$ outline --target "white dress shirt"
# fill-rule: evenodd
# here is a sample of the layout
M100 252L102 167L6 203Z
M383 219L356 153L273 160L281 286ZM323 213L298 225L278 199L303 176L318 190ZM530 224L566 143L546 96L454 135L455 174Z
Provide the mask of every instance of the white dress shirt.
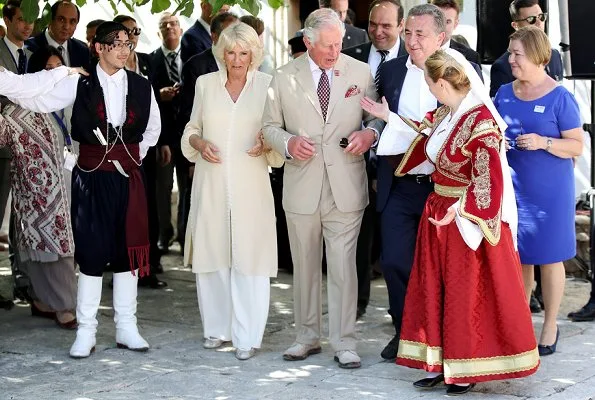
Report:
M401 92L397 114L415 121L421 122L427 113L437 108L437 101L430 91L424 77L424 71L412 63L410 56L406 63L407 71ZM408 174L429 174L433 172L434 168L430 162L426 161L419 166L412 169ZM411 129L410 144L418 134Z
M68 40L66 41L62 44L60 44L53 39L50 35L48 29L46 29L44 34L49 45L55 47L57 50L59 46L62 46L64 50L63 49L62 55L66 66L71 66L68 49Z
M317 90L322 74L322 69L313 61L307 52L307 56L311 71L314 83L315 90ZM329 80L329 87L333 86L332 85L332 81L333 71L335 69L329 69L324 71L327 75Z
M79 76L72 75L62 80L48 93L41 96L27 98L19 94L19 98L14 98L9 95L9 99L25 108L36 112L47 113L63 109L74 104L76 98ZM127 79L126 72L122 69L110 76L98 64L96 68L99 81L103 90L107 114L107 120L115 127L121 126L125 121L125 97L127 93ZM161 129L160 113L155 98L153 90L150 91L151 100L150 113L148 123L139 146L141 159L145 157L148 149L157 143Z
M206 30L210 35L211 33L210 25L211 24L207 23L202 17L198 19L198 21Z
M378 49L372 44L369 55L368 60L368 64L370 68L372 77L376 77L376 73L381 61L381 56L378 52ZM399 51L401 43L401 39L397 38L395 45L390 49L385 59L385 62L393 59L397 58Z
M15 62L15 66L18 70L18 59L19 55L18 54L18 50L20 49L24 51L24 46L19 47L15 44L9 40L7 36L6 35L3 39L13 58L14 64Z

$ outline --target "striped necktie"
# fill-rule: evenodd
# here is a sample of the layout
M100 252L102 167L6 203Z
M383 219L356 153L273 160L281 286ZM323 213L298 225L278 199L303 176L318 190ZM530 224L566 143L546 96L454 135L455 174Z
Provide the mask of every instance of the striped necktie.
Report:
M380 69L382 65L385 61L389 51L385 50L377 50L377 51L380 55L381 59L379 64L377 68L374 80L375 86L377 90L378 91L379 91L380 71Z

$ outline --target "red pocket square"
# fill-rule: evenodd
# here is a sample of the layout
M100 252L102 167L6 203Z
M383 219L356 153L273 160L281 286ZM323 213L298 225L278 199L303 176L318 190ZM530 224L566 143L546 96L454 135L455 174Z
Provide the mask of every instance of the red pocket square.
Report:
M350 97L355 96L361 93L361 91L357 85L353 85L346 91L345 96L345 98L349 98Z

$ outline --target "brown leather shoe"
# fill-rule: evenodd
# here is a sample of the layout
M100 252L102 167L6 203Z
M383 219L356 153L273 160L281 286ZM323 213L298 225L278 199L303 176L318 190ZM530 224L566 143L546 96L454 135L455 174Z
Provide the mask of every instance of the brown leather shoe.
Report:
M51 319L55 320L56 318L56 313L53 311L44 311L37 307L38 306L34 303L36 302L31 302L31 315L33 316Z
M303 360L307 358L313 354L317 354L321 352L321 348L319 344L309 345L308 344L294 343L291 347L286 350L283 355L283 359L287 361L296 361Z

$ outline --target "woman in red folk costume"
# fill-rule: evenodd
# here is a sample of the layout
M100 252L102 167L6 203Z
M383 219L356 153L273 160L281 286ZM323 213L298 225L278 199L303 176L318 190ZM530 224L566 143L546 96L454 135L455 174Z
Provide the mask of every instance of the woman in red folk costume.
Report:
M399 154L398 148L407 150L395 174L400 175L423 163L430 163L436 168L431 177L436 187L427 200L418 231L414 264L407 291L397 360L397 364L428 371L428 376L414 383L416 387L431 388L444 381L447 385L447 395L465 394L478 382L523 377L535 373L540 363L529 310L524 294L520 262L516 249L516 207L510 174L504 153L502 132L506 129L506 125L495 109L476 73L460 53L449 49L436 51L426 62L425 76L431 92L443 105L431 113L420 123L407 120L389 112L386 102L378 104L368 99L362 100L362 108L388 122L379 143L378 154Z

